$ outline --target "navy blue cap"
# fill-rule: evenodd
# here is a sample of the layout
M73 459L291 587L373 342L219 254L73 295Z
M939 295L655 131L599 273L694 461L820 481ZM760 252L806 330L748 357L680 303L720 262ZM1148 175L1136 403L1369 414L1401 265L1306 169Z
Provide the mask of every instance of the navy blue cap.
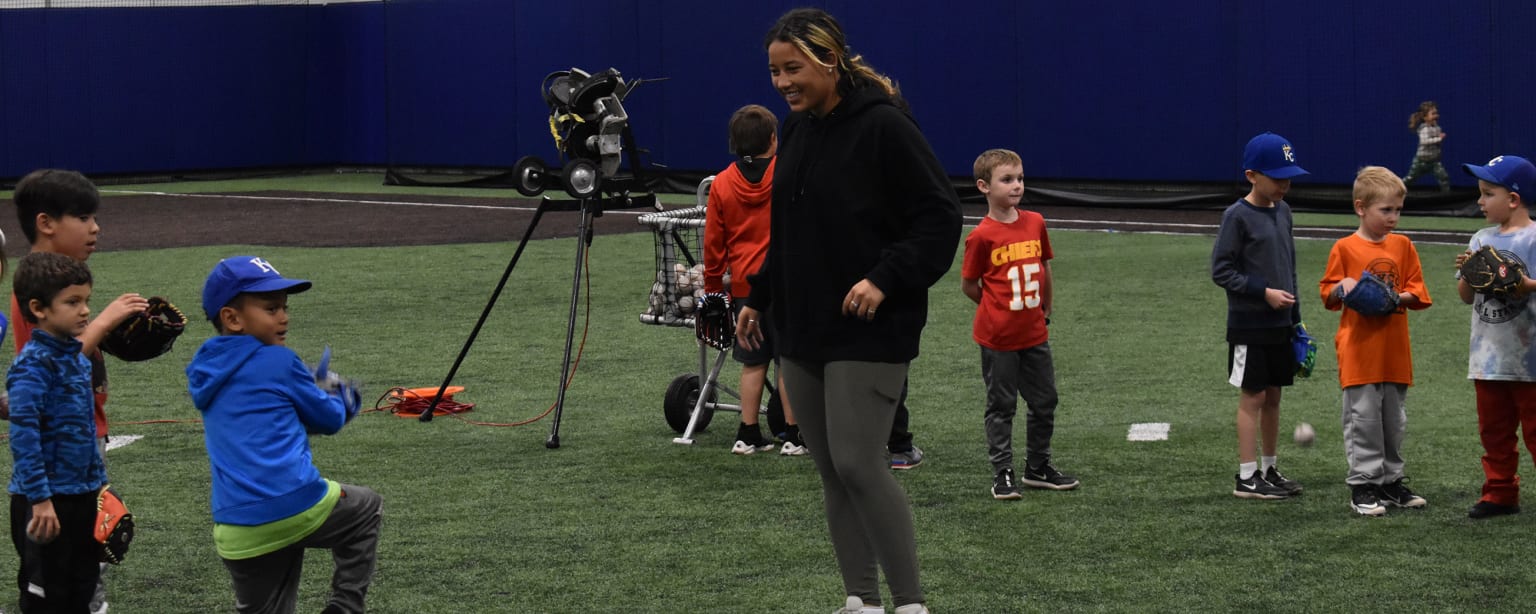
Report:
M203 288L202 302L207 320L215 320L219 311L241 293L255 293L283 291L293 294L308 290L313 285L310 281L284 278L266 259L254 256L233 256L220 261L210 273Z
M1489 160L1485 165L1463 164L1464 170L1469 174L1482 180L1502 186L1513 192L1522 193L1522 201L1531 202L1526 196L1528 191L1534 191L1528 195L1536 199L1536 166L1523 157L1511 155L1502 155Z
M1266 132L1252 138L1245 146L1243 164L1244 170L1252 170L1274 179L1288 179L1309 174L1309 172L1297 165L1294 150L1290 142L1277 134Z

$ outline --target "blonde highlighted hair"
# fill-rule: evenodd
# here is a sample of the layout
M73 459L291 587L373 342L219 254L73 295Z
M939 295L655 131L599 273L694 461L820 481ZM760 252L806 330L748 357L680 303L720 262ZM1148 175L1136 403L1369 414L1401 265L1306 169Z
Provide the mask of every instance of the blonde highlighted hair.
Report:
M847 43L846 35L836 19L821 9L799 8L783 14L769 31L764 41L765 48L775 42L791 43L814 62L823 67L839 70L838 95L846 96L857 90L872 86L881 88L900 108L907 110L907 104L901 96L898 84L889 77L878 72L863 59L862 55L853 54Z
M973 165L973 175L975 180L991 183L992 171L997 167L1006 164L1015 164L1022 167L1022 161L1019 155L1008 149L989 149L978 156Z
M1392 171L1380 166L1365 166L1357 173L1352 192L1352 198L1367 206L1373 203L1388 199L1402 200L1407 194L1406 184Z

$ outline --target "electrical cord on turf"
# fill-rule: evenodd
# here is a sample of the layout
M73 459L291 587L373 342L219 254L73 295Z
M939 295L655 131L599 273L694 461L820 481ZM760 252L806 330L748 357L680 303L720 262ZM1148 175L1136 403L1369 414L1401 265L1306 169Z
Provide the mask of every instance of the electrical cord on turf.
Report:
M402 387L396 387L390 389L377 400L373 408L362 412L386 411L402 418L417 418L429 407L438 389L430 387L431 397ZM558 403L553 403L539 414L526 420L504 423L471 420L461 415L473 409L474 403L465 404L453 401L450 394L445 394L434 412L433 416L447 416L475 426L499 427L512 427L528 425L543 419L553 412ZM569 372L563 384L563 389L568 390L580 365L590 327L591 305L590 286L590 252L583 258L583 273L586 279L585 309L582 336Z

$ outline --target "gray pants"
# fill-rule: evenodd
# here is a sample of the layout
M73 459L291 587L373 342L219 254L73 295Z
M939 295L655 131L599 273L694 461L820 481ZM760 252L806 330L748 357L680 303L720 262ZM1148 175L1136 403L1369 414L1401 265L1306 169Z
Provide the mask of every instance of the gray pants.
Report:
M881 602L878 572L883 569L896 606L924 602L919 580L911 506L903 489L893 476L886 455L886 444L908 369L908 364L842 361L822 363L783 358L784 389L800 423L801 433L821 477L829 532L847 594L857 596L870 606Z
M999 351L981 346L981 365L987 393L987 403L984 421L989 456L994 472L1013 468L1013 419L1016 414L1018 399L1022 396L1028 408L1026 422L1026 463L1038 467L1051 459L1051 443L1054 427L1054 416L1058 401L1051 350L1047 342L1033 347L1016 351Z
M296 611L298 591L305 550L311 548L331 550L335 566L332 578L329 606L345 613L362 613L367 590L373 576L382 502L380 495L365 487L343 484L341 496L327 520L314 532L299 542L277 551L249 559L222 561L232 577L236 598L237 611L242 614L290 614Z
M1406 432L1405 402L1407 385L1394 383L1380 383L1346 387L1343 391L1342 414L1343 438L1348 467L1347 484L1354 485L1394 483L1403 477L1404 461L1401 455L1401 448Z

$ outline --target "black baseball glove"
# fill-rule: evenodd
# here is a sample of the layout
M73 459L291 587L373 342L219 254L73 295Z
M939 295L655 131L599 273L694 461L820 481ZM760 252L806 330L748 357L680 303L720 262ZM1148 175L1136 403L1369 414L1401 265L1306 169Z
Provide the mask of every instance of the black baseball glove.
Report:
M1504 256L1491 246L1485 245L1467 258L1460 267L1461 277L1475 292L1500 298L1508 298L1516 295L1525 272L1520 262Z
M709 293L702 297L694 315L697 338L712 347L723 350L733 346L735 335L735 320L729 295L724 293Z
M1351 291L1343 296L1343 304L1363 315L1372 316L1386 315L1396 312L1399 306L1399 295L1390 283L1365 270Z
M183 332L187 320L180 310L161 297L151 297L145 310L129 317L108 333L100 344L100 350L125 361L141 361L158 357L170 351L177 337Z

